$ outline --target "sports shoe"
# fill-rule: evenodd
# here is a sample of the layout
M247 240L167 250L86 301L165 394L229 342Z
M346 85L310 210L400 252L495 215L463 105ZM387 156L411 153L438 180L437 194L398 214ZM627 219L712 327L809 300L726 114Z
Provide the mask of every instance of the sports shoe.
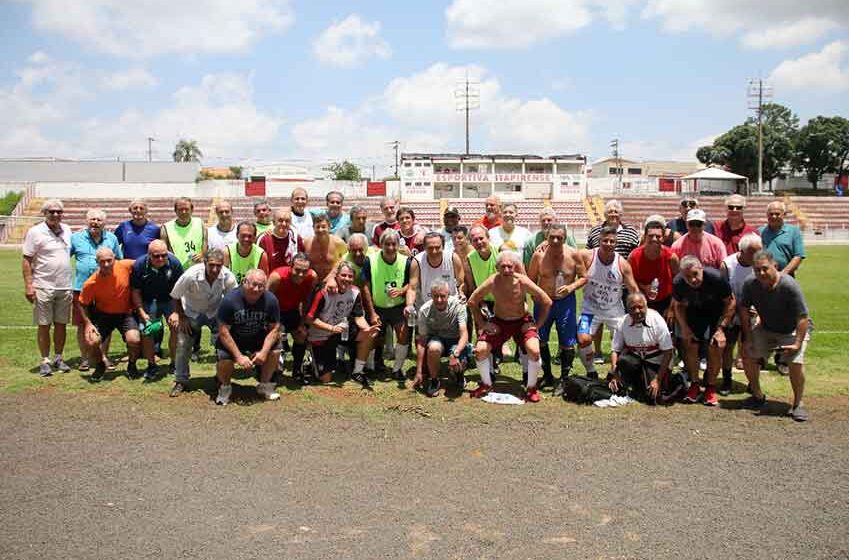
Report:
M804 422L808 420L809 416L807 411L801 403L795 407L790 409L788 413L794 421L800 422Z
M392 374L393 379L397 381L402 382L406 380L405 373L401 370L394 370Z
M160 370L158 366L154 364L149 364L144 373L144 382L154 382L159 378L160 374ZM130 364L128 365L128 373L129 371Z
M567 384L568 376L562 375L560 380L556 385L553 391L553 396L558 397L562 397L565 391L566 385Z
M66 373L71 371L71 369L61 356L57 356L54 360L53 367L61 373Z
M440 389L440 382L438 378L431 378L426 381L425 388L425 393L427 397L435 397Z
M746 409L755 410L759 410L763 409L766 404L766 396L762 394L762 397L758 398L754 396L750 396L742 401L742 407Z
M78 366L78 371L84 372L89 370L90 369L90 365L89 361L85 359L81 359Z
M729 396L732 390L732 382L729 378L728 380L724 380L719 390L719 395L724 396Z
M183 392L184 392L186 388L184 384L180 382L175 382L170 391L169 394L170 397L175 397L179 396Z
M462 370L457 372L456 376L456 381L457 387L461 393L464 389L466 384L466 379L463 371Z
M232 391L232 384L221 384L219 387L217 397L215 403L223 406L229 403Z
M704 393L703 405L708 406L717 406L719 403L717 396L717 392L715 386L706 386Z
M707 367L707 363L706 359L701 359L699 363L699 367L700 371L705 371Z
M266 400L277 400L280 398L280 394L275 391L274 383L269 382L264 383L260 383L256 386L256 390L258 394L262 396Z
M370 380L367 375L363 372L353 373L350 378L361 385L363 389L368 390L372 390L372 384Z
M602 355L596 355L594 358L593 363L597 365L602 364L604 363L604 359Z
M89 379L92 382L99 382L103 379L106 369L105 363L100 362L95 366L94 370Z
M692 382L687 393L683 400L687 403L697 403L700 398L700 384L696 382Z
M541 390L549 387L553 387L556 385L556 381L552 374L547 375L543 375L539 381L537 386Z
M48 377L52 376L52 368L50 362L42 362L39 367L39 375L42 377Z
M488 394L492 390L492 386L484 384L479 384L477 388L470 392L470 398L480 398Z
M526 396L526 400L529 402L536 403L540 401L541 397L539 391L536 387L532 387L527 389Z
M192 358L190 358L192 362L197 362L200 360L200 356L199 352L195 352L197 351L193 352L192 351L191 357Z
M780 375L785 376L789 375L790 371L790 369L789 365L782 362L777 364L777 370Z

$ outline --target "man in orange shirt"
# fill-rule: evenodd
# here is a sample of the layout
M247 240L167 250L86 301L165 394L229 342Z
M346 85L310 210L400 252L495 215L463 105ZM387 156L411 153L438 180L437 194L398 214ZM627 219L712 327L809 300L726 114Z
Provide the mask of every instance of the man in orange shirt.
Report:
M495 228L502 225L502 203L500 198L495 195L490 195L485 201L485 213L482 217L475 221L472 225L480 225L486 228L487 230Z
M116 261L113 251L105 246L97 251L95 257L99 268L83 285L77 305L84 334L84 344L89 355L96 364L95 369L89 380L96 383L102 380L106 367L101 342L109 336L113 330L117 329L124 339L128 348L128 359L127 374L131 379L139 376L136 363L140 350L141 338L137 323L132 313L130 278L134 261L129 259Z

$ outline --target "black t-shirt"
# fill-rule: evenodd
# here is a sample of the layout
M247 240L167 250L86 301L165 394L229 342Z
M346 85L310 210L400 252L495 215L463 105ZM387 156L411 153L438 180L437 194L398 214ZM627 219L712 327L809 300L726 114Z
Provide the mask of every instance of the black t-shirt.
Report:
M218 310L217 318L219 323L226 323L229 327L231 336L240 348L260 348L271 326L280 322L280 315L278 302L274 294L266 291L253 305L248 304L244 297L243 287L239 287L225 296Z
M673 281L673 296L676 301L687 301L686 315L688 323L703 325L714 324L722 315L725 308L724 300L733 294L730 284L722 278L718 270L710 267L705 267L703 273L703 281L699 288L693 288L685 280L680 272Z

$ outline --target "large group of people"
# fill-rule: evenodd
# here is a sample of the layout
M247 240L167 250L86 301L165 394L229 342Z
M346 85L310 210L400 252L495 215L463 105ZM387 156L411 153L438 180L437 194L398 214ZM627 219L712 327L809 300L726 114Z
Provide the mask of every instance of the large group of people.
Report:
M403 366L414 348L416 364L411 385L431 398L439 394L446 376L462 393L469 370L476 370L480 382L468 394L478 399L493 391L501 362L513 356L521 363L524 400L538 403L545 388L564 396L577 356L588 378L598 379L604 326L612 335L607 378L609 389L650 404L680 401L714 406L733 389L733 366L744 370L749 394L743 405L759 410L767 402L759 382L760 369L771 358L790 379L794 397L789 415L804 422L804 357L810 325L805 299L793 276L806 255L798 228L783 221L786 210L780 201L769 203L765 224L757 229L744 221L745 197L736 194L726 197L727 217L711 223L692 195L681 199L680 216L668 221L655 213L636 226L626 224L621 203L608 200L603 221L589 231L586 247L579 249L570 230L549 206L539 211L539 229L533 232L517 224L518 204L487 197L482 215L465 223L456 207L445 209L442 227L431 231L416 222L414 211L388 196L380 202L382 222L370 223L366 209L356 205L345 212L343 193L328 192L323 208L310 208L308 192L296 187L288 207L273 208L263 199L253 205L254 219L235 223L231 204L223 200L214 207L217 223L207 228L187 197L174 200L174 218L159 226L149 220L144 199L130 202L129 219L107 232L105 212L94 208L86 213L86 228L74 233L63 222L63 203L53 198L42 205L44 221L29 229L22 247L25 296L32 304L42 376L71 371L64 357L67 322L74 322L81 359L77 367L96 383L116 366L107 358L113 332L117 330L127 346L127 377L155 381L164 376L165 332L175 398L189 388L191 364L200 358L203 326L211 331L215 355L218 405L228 404L232 393L231 379L237 369L256 376L259 397L276 401L284 374L302 385L349 378L369 390L377 379L391 379L404 388L410 380ZM557 332L557 352L551 356L551 330Z

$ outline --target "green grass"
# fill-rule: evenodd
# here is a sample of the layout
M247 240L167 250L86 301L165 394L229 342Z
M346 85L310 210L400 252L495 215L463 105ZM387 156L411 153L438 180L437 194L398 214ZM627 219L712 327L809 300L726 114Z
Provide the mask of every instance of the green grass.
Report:
M70 394L84 394L106 398L119 394L138 402L164 403L171 381L167 378L150 385L125 379L123 362L111 381L92 386L78 371L42 380L35 372L38 361L34 330L31 326L31 305L24 299L20 267L20 250L0 250L0 360L0 392L8 394L34 390L56 390ZM816 328L806 358L807 394L816 397L849 395L843 352L849 328L849 293L844 287L841 264L849 261L849 246L816 246L808 248L808 257L801 268L799 276ZM304 410L350 414L367 418L390 419L399 414L415 414L438 419L457 415L489 421L496 407L469 406L470 399L428 399L408 391L399 391L393 382L378 383L374 394L365 396L350 382L341 389L333 387L311 387L301 390L283 391L288 406ZM547 399L538 407L498 407L498 417L508 421L520 414L525 418L544 418L556 410L558 415L570 417L587 415L589 410L562 406L553 399ZM764 389L772 396L786 399L790 394L789 381L771 370L763 376ZM205 363L192 365L192 378L199 381L212 379L214 368L208 348ZM74 330L70 327L65 356L74 364L78 358ZM515 379L521 378L518 366L512 363L501 370ZM112 347L113 357L124 351L119 337L114 337ZM736 372L735 379L744 383L742 372ZM182 406L191 406L185 401L200 402L187 396ZM406 367L413 367L414 363L408 360ZM208 337L205 333L203 342L208 345ZM582 369L576 359L576 370ZM552 351L556 353L556 344L552 344ZM241 384L253 384L250 379Z

